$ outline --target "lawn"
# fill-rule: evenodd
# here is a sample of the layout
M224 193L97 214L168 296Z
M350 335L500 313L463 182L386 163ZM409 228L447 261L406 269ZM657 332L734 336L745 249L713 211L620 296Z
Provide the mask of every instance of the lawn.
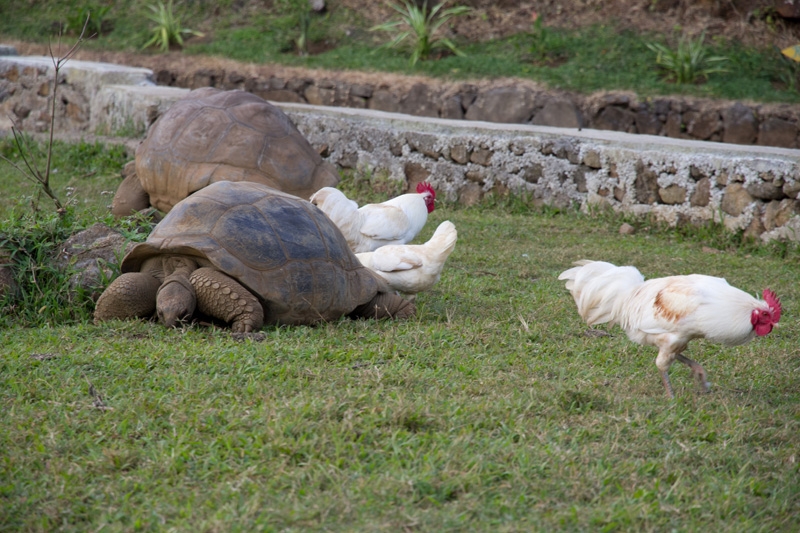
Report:
M462 531L795 531L800 517L797 434L800 429L800 392L797 307L800 300L798 249L793 246L754 246L710 228L675 231L637 220L635 235L619 236L619 217L530 208L519 199L467 208L442 203L431 216L419 240L427 239L441 220L450 219L459 230L459 240L438 285L417 298L418 316L405 322L340 321L315 327L267 327L257 336L237 340L226 331L196 325L171 331L146 320L92 325L89 307L35 321L36 306L6 318L0 345L0 531ZM557 274L582 257L637 265L647 277L694 272L721 276L752 294L768 286L780 295L785 310L780 326L768 336L732 349L694 340L686 354L705 366L713 386L709 394L698 393L687 368L675 364L671 373L677 399L667 400L654 364L655 350L632 345L618 328L595 328L608 335L587 332ZM101 219L106 198L84 197L80 187L73 195L72 223L82 227ZM92 158L110 161L98 179L112 180L125 159L112 148L102 146ZM64 162L75 155L67 145L57 160L60 184L77 179ZM6 191L19 180L1 165L0 183ZM0 234L16 226L6 218L21 211L6 204ZM53 218L51 205L40 201L40 225Z

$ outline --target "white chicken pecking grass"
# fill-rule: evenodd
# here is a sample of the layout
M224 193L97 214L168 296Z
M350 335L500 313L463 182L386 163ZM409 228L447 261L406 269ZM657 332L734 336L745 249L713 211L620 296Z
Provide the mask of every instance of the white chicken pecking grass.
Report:
M356 202L348 199L340 190L330 187L324 187L311 196L310 201L324 212L342 232L354 253L371 252L382 246L407 243L414 239L424 226L428 215L435 207L435 191L429 183L423 182L417 185L416 192L401 195L382 203L365 205L360 208Z
M781 302L771 290L764 290L760 300L729 284L722 278L696 274L658 278L646 281L641 273L633 266L617 266L607 262L582 260L559 275L558 280L566 280L566 288L571 292L581 317L590 326L603 323L618 324L634 343L659 347L656 363L669 398L675 397L667 372L675 359L689 367L705 392L709 389L706 372L702 366L682 354L690 340L702 338L728 346L744 344L754 337L767 335L780 320Z
M419 245L389 245L381 247L372 252L358 253L356 255L362 264L382 277L393 290L403 293L412 295L429 289L439 281L445 262L454 249L457 239L457 232L453 223L449 221L444 221L437 228L433 235L426 243Z

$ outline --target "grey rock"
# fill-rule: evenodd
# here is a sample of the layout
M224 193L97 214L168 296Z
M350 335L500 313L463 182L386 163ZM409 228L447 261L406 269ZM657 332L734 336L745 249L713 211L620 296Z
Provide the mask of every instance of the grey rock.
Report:
M687 131L689 135L697 139L706 140L710 138L722 128L722 121L720 115L717 111L707 111L700 113L695 113L687 123Z
M580 109L570 100L559 98L554 98L548 100L544 107L535 114L531 122L532 124L545 126L569 128L581 128L583 124L583 118Z
M778 200L784 197L782 186L782 184L776 184L770 181L760 181L762 182L753 183L746 186L746 189L749 194L756 198L764 200Z
M465 206L470 206L478 204L481 200L483 196L483 192L481 186L473 182L468 182L465 186L460 189L458 197L458 202Z
M437 160L442 155L440 151L435 148L437 137L433 135L421 133L408 133L405 138L407 143L411 150L419 152L432 159Z
M723 197L720 208L729 215L736 217L742 214L745 208L755 200L740 183L731 183L725 188Z
M753 110L746 106L740 102L736 103L722 112L723 128L724 130L722 138L723 142L739 144L751 144L755 141L758 130L758 122Z
M792 148L797 146L798 129L796 124L792 122L778 118L772 117L766 119L760 124L757 143L759 145Z
M488 149L482 147L474 150L470 156L470 162L483 166L488 166L490 162L493 155L493 152Z
M350 95L366 98L372 98L374 91L374 87L369 84L355 84L350 87Z
M455 162L459 164L466 164L469 160L470 152L467 146L463 144L458 144L450 147L450 158Z
M118 232L101 223L98 223L72 236L61 246L59 255L55 258L55 266L61 270L70 272L69 285L71 292L75 293L79 290L85 291L95 301L103 290L102 284L104 279L109 279L113 274L110 265L118 264L121 259L136 244L129 241Z
M634 120L637 132L641 134L657 135L661 132L662 124L657 115L652 112L644 110L640 110L634 115Z
M686 191L681 185L673 184L665 188L659 188L658 193L662 203L670 205L683 204L686 199Z
M659 187L657 182L658 174L648 167L640 160L638 160L635 167L636 175L634 186L637 202L645 204L650 204L654 203L659 199L658 195Z
M793 199L797 199L800 192L800 176L794 181L788 181L784 183L783 187L783 191L785 195L789 198Z
M769 231L777 227L783 226L792 218L800 213L800 202L790 199L786 199L779 201L775 201L769 202L766 206L764 216L764 225L766 230Z
M416 116L439 117L439 106L436 102L437 98L428 85L421 83L416 83L411 88L407 94L400 100L400 112Z
M536 184L543 176L543 166L538 163L537 163L525 168L522 173L522 177L527 183Z
M407 190L414 191L417 184L428 180L430 176L430 172L422 165L418 163L409 162L404 165L404 173L406 177L407 185Z
M601 160L600 155L597 151L593 150L588 150L584 155L582 163L592 169L598 169L602 168L602 164Z
M443 102L441 112L441 118L458 120L462 120L464 117L464 112L460 95L456 94L446 98Z
M527 123L532 116L534 107L534 95L529 89L513 87L503 87L490 89L479 94L473 104L468 107L465 118L469 120L486 121L500 123Z
M711 181L709 178L701 178L697 183L693 192L690 198L690 204L695 207L704 207L708 205L710 201Z
M615 106L607 106L600 111L593 122L593 127L602 130L608 130L624 132L632 131L634 122L634 115L630 110Z
M400 112L400 105L399 98L392 92L386 89L378 89L373 94L373 96L369 99L368 108L370 109L389 112Z

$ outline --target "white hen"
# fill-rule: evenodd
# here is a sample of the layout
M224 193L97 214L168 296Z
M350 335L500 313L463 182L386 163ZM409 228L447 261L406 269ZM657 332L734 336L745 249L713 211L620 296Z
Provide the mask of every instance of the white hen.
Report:
M372 270L384 279L390 287L396 291L408 294L415 294L429 289L439 281L444 264L454 248L457 240L457 232L455 226L449 221L444 221L438 227L429 241L420 245L390 245L381 247L374 251L356 254L361 263Z
M348 199L340 190L330 187L324 187L311 196L310 201L319 208L329 217L345 236L350 247L355 253L370 252L382 246L396 244L405 244L413 240L425 225L428 214L434 210L435 192L429 183L424 182L417 185L416 193L404 194L382 203L365 205L359 208L357 203Z
M722 278L696 274L652 279L647 281L634 266L619 267L609 263L597 261L578 261L576 266L562 273L558 279L566 281L566 288L571 292L581 316L587 324L618 323L632 341L639 344L659 347L656 363L669 398L674 396L667 370L676 359L690 367L703 388L708 389L705 371L701 365L682 355L690 340L700 338L730 346L744 344L754 337L767 335L778 322L781 314L781 304L773 291L763 290L763 300L759 300L739 289L731 286Z

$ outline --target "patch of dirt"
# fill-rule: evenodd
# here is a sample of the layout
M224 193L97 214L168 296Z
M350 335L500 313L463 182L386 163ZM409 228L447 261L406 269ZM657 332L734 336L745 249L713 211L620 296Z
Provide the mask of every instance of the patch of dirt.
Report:
M611 24L620 29L662 33L666 30L695 37L705 31L707 38L721 37L748 45L786 47L800 42L800 20L782 19L774 8L783 3L779 0L576 0L569 2L558 0L517 1L513 0L451 0L447 5L467 5L473 9L469 14L454 18L447 31L454 37L472 42L482 42L530 30L536 17L541 17L545 26L577 28L598 24ZM271 74L291 76L319 75L321 71L275 65L263 66L207 56L185 55L177 50L165 54L103 51L80 49L74 58L148 68L154 71L167 70L177 73L218 68L252 74L268 69ZM352 30L363 32L363 26L385 22L396 14L386 3L373 0L327 0L327 10L348 9L354 11L361 20L361 28ZM11 42L21 54L48 55L47 44ZM424 78L380 73L382 82L395 85L409 85ZM264 0L242 0L240 14L264 8ZM354 82L375 80L376 75L347 72L346 77Z

